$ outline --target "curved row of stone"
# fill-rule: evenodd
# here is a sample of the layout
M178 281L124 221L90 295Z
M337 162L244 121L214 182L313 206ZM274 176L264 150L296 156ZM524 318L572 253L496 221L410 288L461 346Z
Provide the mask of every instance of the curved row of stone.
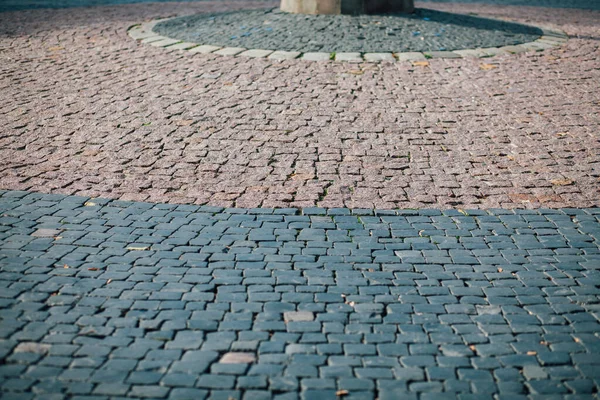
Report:
M521 44L497 47L456 50L452 51L404 52L394 53L390 52L374 53L344 52L307 52L258 49L249 49L238 47L226 47L182 41L157 34L153 29L156 24L168 19L162 19L136 25L130 28L128 32L131 37L143 43L172 50L182 50L197 53L207 54L211 53L226 56L237 56L255 58L267 58L273 60L282 60L299 59L311 61L372 62L418 61L434 58L483 58L495 56L501 54L513 54L536 51L540 51L560 46L568 40L566 33L553 29L539 27L544 34L535 41Z

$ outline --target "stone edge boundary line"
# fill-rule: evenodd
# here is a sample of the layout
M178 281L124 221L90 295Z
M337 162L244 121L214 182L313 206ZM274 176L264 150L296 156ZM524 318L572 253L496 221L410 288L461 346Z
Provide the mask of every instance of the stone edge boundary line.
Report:
M419 61L438 58L484 58L502 54L514 54L528 52L541 51L560 46L568 40L568 35L564 32L559 30L536 26L544 34L534 41L521 44L498 47L466 49L447 51L407 52L393 53L389 52L373 53L345 52L332 53L326 52L305 52L240 48L236 47L226 47L188 42L162 36L153 31L155 24L174 18L166 18L134 25L128 29L129 36L142 43L157 47L161 47L171 50L184 50L192 53L211 54L257 58L266 58L279 61L284 60L298 59L310 61L371 62Z

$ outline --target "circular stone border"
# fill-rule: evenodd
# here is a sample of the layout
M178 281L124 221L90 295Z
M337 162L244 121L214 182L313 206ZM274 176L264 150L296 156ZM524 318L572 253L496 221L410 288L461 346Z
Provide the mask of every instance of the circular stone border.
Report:
M444 58L448 59L455 58L483 58L495 56L501 54L512 54L541 51L563 45L568 39L568 35L564 31L538 26L528 25L542 30L542 35L534 41L521 44L498 47L467 49L448 51L407 52L393 53L389 52L375 53L343 52L305 52L257 49L249 49L237 47L224 47L183 41L163 36L153 31L154 26L158 23L179 17L174 17L147 22L130 27L128 33L132 38L142 43L157 47L161 47L171 50L181 50L193 53L210 54L256 58L265 58L279 61L284 60L299 59L309 61L367 62L423 61L429 59Z

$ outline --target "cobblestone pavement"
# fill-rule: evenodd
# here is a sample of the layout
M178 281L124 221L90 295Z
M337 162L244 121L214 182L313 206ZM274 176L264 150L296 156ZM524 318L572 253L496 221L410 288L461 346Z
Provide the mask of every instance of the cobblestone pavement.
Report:
M497 47L531 42L539 38L543 33L539 28L462 14L447 13L419 8L412 14L366 15L357 16L339 15L321 15L313 16L285 13L275 9L192 15L168 20L157 24L153 30L160 35L185 41L228 47L254 48L306 52L359 52L364 53L436 51Z
M564 29L572 37L563 47L538 53L500 55L486 61L437 59L416 66L408 62L369 64L285 62L182 53L140 44L127 36L127 28L146 19L262 6L266 3L201 2L148 4L0 13L0 22L0 188L146 201L245 207L288 207L433 208L554 207L599 205L600 113L598 27L600 13L593 11L472 5L434 5L437 10L469 13Z
M470 13L562 29L572 37L562 48L531 54L500 55L491 59L431 60L426 63L354 64L259 60L184 53L139 44L127 36L129 26L156 18L266 6L264 2L211 2L206 1L0 13L0 175L0 235L0 396L4 399L117 399L121 398L220 399L555 399L597 399L600 375L599 324L600 211L599 206L600 103L599 12L592 11L465 4L426 4L440 11Z
M600 359L598 312L600 308L600 209L478 210L421 210L375 211L363 209L224 209L219 207L141 203L13 191L5 191L0 198L0 358L0 385L5 399L120 398L221 399L492 399L597 399Z

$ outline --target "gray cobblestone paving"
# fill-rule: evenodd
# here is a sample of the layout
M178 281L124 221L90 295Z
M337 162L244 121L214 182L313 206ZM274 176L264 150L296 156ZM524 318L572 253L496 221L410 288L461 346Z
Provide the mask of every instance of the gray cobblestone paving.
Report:
M276 9L266 9L210 14L201 14L171 19L155 25L154 31L164 36L190 42L221 46L307 52L378 52L441 51L469 48L498 47L530 42L539 38L543 34L540 29L523 25L473 16L449 13L417 8L414 14L406 15L401 14L348 16L344 15L324 15L312 16L284 13Z
M334 208L276 209L229 209L205 206L156 204L3 190L0 200L0 388L5 399L106 398L228 399L336 399L337 390L343 399L554 399L596 399L600 376L600 345L598 317L600 308L600 209L478 210L382 210Z

